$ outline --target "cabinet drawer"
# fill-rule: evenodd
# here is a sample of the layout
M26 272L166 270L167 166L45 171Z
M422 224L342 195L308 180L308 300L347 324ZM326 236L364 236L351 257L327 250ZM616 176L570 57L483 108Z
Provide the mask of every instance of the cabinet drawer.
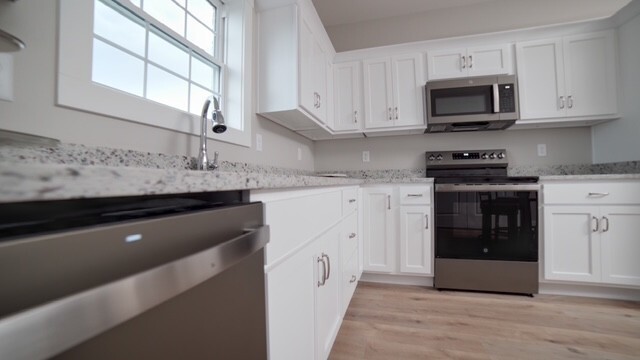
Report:
M399 187L400 205L424 204L431 204L431 186L427 185L404 185Z
M343 215L347 215L358 208L358 187L350 188L342 191L342 198L343 206L342 204Z
M343 256L343 265L345 260L349 260L345 257L352 253L358 246L358 239L359 237L357 232L358 228L357 219L357 213L352 213L348 218L344 220L341 241L341 253Z
M355 250L349 257L347 261L343 266L342 277L342 311L343 317L349 305L351 299L355 291L358 281L358 254Z
M604 182L586 182L584 183L557 183L543 184L544 204L640 204L640 182L626 182L622 183Z
M263 199L258 197L251 199L265 201L265 221L270 227L270 241L266 247L266 257L265 265L269 266L278 260L294 252L306 243L337 223L341 217L341 203L342 195L339 189L310 195L302 194L298 197L294 192L289 193L283 192L283 198L277 200ZM288 193L295 197L287 198Z

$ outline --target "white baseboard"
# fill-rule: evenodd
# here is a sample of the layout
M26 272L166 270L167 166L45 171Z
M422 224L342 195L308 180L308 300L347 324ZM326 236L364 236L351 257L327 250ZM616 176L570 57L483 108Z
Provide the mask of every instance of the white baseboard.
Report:
M433 287L433 277L431 276L403 275L405 274L389 274L367 273L366 272L362 274L360 281L366 282L381 283L403 285L409 285L420 286Z
M623 300L640 301L640 289L624 288L601 286L577 284L541 283L539 285L539 294L541 294L575 296Z

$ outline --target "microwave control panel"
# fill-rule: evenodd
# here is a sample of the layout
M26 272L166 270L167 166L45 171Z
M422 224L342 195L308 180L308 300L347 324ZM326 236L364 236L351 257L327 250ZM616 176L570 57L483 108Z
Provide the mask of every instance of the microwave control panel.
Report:
M500 100L500 110L499 108L500 113L511 113L516 112L515 93L513 84L498 84L498 89Z

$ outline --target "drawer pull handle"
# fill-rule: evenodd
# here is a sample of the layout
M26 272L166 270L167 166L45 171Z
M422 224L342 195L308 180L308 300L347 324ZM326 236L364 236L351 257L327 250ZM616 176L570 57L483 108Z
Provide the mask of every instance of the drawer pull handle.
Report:
M351 203L355 203L356 201L356 199L349 199L348 203L349 201L350 205Z
M388 203L387 209L390 210L391 208L391 195L387 195L387 199Z
M325 261L324 260L324 253L323 256L317 258L317 263L322 263L323 270L322 273L322 280L318 280L317 285L317 287L320 287L325 285L327 277L326 275L327 271L327 265Z
M349 282L352 283L354 283L357 279L358 278L354 275L353 274Z
M423 197L423 194L407 194L408 197Z
M349 239L352 239L356 237L356 234L354 233L352 233L349 235Z
M602 227L602 232L607 232L609 229L609 219L605 216L603 216L602 219L604 221L604 225Z
M602 197L607 196L610 194L607 192L589 192L588 195L590 197Z
M425 229L429 229L429 221L428 214L426 214L425 217Z
M593 223L595 224L595 228L592 228L592 232L598 232L599 228L599 223L598 219L594 216L592 216Z

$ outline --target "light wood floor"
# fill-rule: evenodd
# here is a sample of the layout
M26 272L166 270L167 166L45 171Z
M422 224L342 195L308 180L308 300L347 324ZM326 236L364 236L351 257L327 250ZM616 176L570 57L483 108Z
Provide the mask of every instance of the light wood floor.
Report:
M546 295L537 295L533 298L522 296L447 291L439 292L430 288L360 283L351 302L331 353L330 360L349 359L385 360L416 359L532 359L538 360L555 359L640 359L640 302L621 301Z

